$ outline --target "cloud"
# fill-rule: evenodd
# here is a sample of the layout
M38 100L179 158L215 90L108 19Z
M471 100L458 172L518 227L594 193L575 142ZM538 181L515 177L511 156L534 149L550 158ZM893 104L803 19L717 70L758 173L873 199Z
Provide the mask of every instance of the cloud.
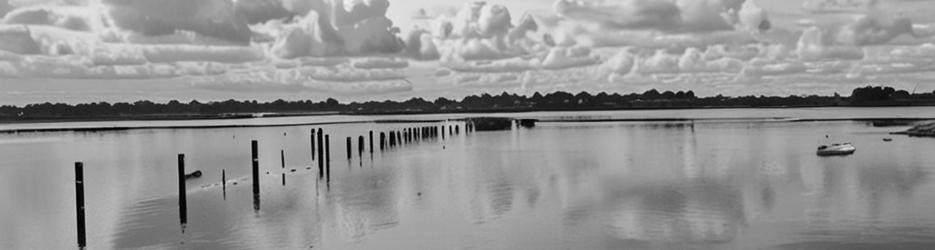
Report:
M391 54L399 52L405 48L405 44L402 39L398 37L398 30L385 15L389 3L384 0L372 0L370 1L356 1L346 5L344 1L335 1L330 5L317 1L312 1L308 4L291 1L286 8L295 11L307 10L303 14L289 22L283 24L277 23L267 25L265 29L270 30L269 35L275 39L272 49L272 53L281 58L294 58L306 56L332 56L343 55L362 56L376 54Z
M760 7L752 0L747 0L742 4L737 16L742 27L748 30L761 31L767 31L773 28L769 18L767 11Z
M0 50L4 50L20 54L36 54L40 52L40 45L32 36L30 30L27 26L9 26L5 25L0 27Z
M601 25L618 28L635 29L654 29L670 31L679 30L682 23L680 9L673 2L665 1L639 0L627 0L614 2L610 1L595 1L591 2L567 0L559 0L554 3L553 8L555 12L564 17L590 21L600 23Z
M574 47L570 48L552 48L547 55L542 61L542 68L552 70L579 67L598 64L600 62L600 58L591 54L591 50L583 47Z
M3 17L2 22L4 24L41 25L53 26L71 30L91 32L92 31L98 31L104 28L104 17L94 9L89 7L69 6L59 6L39 5L19 8L14 10Z
M752 3L747 3L743 0L687 0L669 1L635 0L612 1L608 0L593 1L557 0L552 7L558 15L569 19L585 21L599 24L602 28L622 30L650 30L674 33L691 32L705 32L734 30L738 25L742 24L759 29L767 17L764 11Z
M284 26L281 33L273 44L271 50L272 54L280 58L293 58L309 56L333 56L343 53L343 48L341 48L341 40L329 26L320 22L319 14L311 10L306 16L298 19L295 23L289 24Z
M425 30L412 30L405 41L406 47L402 53L404 56L418 60L435 60L441 57L431 34Z
M351 64L354 68L359 69L404 69L409 66L409 62L406 60L395 58L365 58L353 61Z
M488 4L479 1L477 2L467 3L464 7L460 9L452 22L453 35L459 38L490 38L505 35L512 27L510 11L505 6L494 4Z
M356 70L346 64L337 68L321 67L300 67L289 69L278 69L271 67L247 68L248 69L230 71L221 75L193 78L191 81L194 86L201 88L226 91L311 91L344 94L377 94L408 91L412 91L412 85L401 73L391 70L374 71L370 70Z
M9 11L13 10L13 6L10 5L8 1L9 0L0 0L0 18L3 18Z
M233 2L234 4L235 17L244 18L248 24L253 24L262 23L270 20L288 18L301 14L307 13L307 11L303 12L293 12L286 8L285 3L288 1L276 0L238 0Z
M858 16L850 23L842 27L837 33L836 40L842 44L855 45L869 45L882 44L888 42L901 35L910 35L915 36L911 21L905 18L899 18L892 21L886 22L880 20L869 16Z
M847 13L864 11L868 9L876 7L878 0L808 0L803 2L801 8L807 12L814 14L831 13Z
M823 39L824 31L817 27L810 27L803 32L797 44L796 52L801 60L825 60L832 59L855 60L863 59L863 50L857 47L848 46L844 46L829 44Z
M144 0L100 0L109 10L109 15L116 27L149 36L166 35L181 31L190 31L200 34L242 44L249 44L251 32L247 25L247 20L237 16L232 2L227 0L162 0L158 1Z
M133 79L166 78L179 76L180 74L175 66L164 64L126 65L105 65L95 66L88 58L79 56L30 56L18 61L8 63L0 77L29 78L77 79Z

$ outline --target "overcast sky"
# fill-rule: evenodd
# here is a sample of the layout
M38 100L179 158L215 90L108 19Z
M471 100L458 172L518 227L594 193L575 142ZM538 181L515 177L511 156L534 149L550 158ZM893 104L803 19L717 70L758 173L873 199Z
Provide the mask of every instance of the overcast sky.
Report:
M482 2L443 0L0 0L0 104L148 100L299 99L334 97L344 101L384 99L455 97L478 93L576 91L640 92L653 88L664 90L693 90L700 95L786 95L847 93L856 86L883 84L911 90L932 91L935 65L935 17L935 2L918 0L517 0Z

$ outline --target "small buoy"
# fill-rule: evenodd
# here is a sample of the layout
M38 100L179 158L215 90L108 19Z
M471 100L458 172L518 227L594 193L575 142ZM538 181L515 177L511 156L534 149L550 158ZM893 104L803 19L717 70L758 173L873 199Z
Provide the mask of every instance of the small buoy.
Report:
M418 192L417 195L420 196L423 194L420 192Z
M894 139L890 138L884 138L883 141L888 142L892 141Z
M296 169L291 169L291 172L296 172Z

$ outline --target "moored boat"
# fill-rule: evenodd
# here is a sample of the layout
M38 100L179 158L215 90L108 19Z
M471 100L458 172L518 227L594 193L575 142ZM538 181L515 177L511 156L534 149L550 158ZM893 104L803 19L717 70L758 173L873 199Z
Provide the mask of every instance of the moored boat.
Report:
M844 143L842 144L823 145L819 147L818 146L817 155L822 156L827 156L848 155L853 154L857 149L850 143Z

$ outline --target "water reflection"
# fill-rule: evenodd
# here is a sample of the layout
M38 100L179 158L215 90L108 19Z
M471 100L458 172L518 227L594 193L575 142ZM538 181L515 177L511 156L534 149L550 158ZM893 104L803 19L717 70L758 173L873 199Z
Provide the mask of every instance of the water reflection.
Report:
M533 129L448 135L443 139L414 142L362 157L344 162L342 149L322 158L343 159L321 164L321 172L308 154L285 154L281 152L316 152L310 146L311 127L295 127L192 130L147 130L111 133L56 133L1 136L0 181L9 191L0 191L0 198L23 201L0 205L0 220L5 226L0 231L0 249L59 249L73 246L73 208L61 204L74 204L67 166L78 158L86 162L89 244L92 248L299 249L315 248L338 249L510 248L557 249L812 249L878 247L888 243L913 248L935 243L935 213L935 185L929 180L935 165L935 140L905 137L886 145L879 141L886 131L859 123L704 122L642 123L544 123ZM187 181L188 225L180 232L174 156L180 152L186 152L187 168L202 170L204 177ZM845 158L817 158L813 151L816 139L832 132L858 145L860 153ZM340 139L372 131L398 131L412 124L359 124L322 127L327 135ZM262 207L254 209L250 152L243 149L255 138L258 142ZM41 152L48 157L21 157ZM228 185L219 185L223 172Z

